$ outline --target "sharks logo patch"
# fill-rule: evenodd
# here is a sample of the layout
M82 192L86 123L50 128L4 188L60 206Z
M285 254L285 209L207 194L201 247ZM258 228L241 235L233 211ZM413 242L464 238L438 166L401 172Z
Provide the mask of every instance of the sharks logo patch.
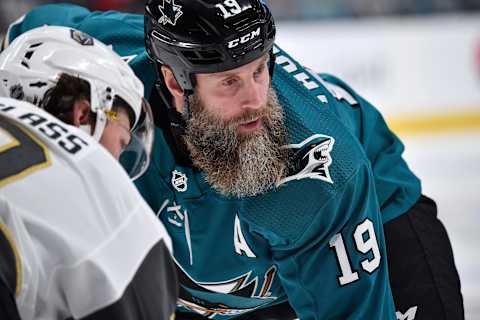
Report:
M162 24L165 25L168 23L174 26L176 25L177 21L183 14L182 9L181 11L182 6L175 4L175 0L163 0L163 4L158 6L158 8L162 14L162 17L157 21Z
M199 282L192 279L184 269L180 267L177 261L175 261L180 284L177 305L199 314L206 318L213 318L216 316L237 316L267 305L273 302L278 297L272 296L270 290L277 271L276 266L272 266L263 274L263 279L258 278L262 276L253 276L252 270L233 279L213 283Z
M310 179L318 179L333 184L329 169L332 162L331 152L335 143L335 139L332 137L320 134L316 134L298 144L287 145L282 148L287 149L292 149L292 162L294 167L291 174L286 178L280 181L278 185L281 185L293 180Z

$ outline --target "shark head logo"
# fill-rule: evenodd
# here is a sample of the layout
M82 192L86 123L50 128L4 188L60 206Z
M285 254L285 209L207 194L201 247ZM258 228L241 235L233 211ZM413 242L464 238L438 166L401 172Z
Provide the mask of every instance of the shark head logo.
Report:
M163 4L159 5L158 7L162 15L158 22L163 24L164 26L168 23L174 26L176 25L177 21L183 14L182 9L181 11L182 6L175 4L175 0L163 0Z
M272 295L270 291L273 282L277 272L276 266L271 266L263 275L263 282L258 275L253 277L253 270L234 278L218 282L198 282L191 277L174 258L176 265L180 284L179 289L179 298L176 305L200 314L206 318L213 318L216 316L237 316L267 305L274 301L278 298Z
M308 178L321 180L333 184L333 181L330 175L329 167L332 163L331 151L332 151L335 141L333 137L317 134L316 134L298 144L287 145L283 148L293 150L292 162L294 167L291 175L280 181L278 185L280 185L293 180L299 180Z

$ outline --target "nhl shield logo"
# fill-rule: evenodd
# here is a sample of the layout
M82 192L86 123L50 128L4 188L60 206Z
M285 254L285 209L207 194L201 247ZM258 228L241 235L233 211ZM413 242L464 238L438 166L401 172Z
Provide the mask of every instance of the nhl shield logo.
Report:
M10 89L10 97L14 99L21 100L23 100L25 96L23 88L20 84L14 84Z
M188 189L187 182L188 179L186 175L176 170L175 169L172 173L172 175L171 182L173 187L179 192L184 192Z

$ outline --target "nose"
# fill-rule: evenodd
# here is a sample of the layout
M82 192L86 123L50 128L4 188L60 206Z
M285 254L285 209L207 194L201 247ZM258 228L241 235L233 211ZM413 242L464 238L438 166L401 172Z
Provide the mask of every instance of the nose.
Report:
M240 96L242 100L242 104L241 105L242 109L259 109L265 104L266 96L266 91L264 87L264 84L260 83L254 79L249 80L244 82L244 85L240 93Z

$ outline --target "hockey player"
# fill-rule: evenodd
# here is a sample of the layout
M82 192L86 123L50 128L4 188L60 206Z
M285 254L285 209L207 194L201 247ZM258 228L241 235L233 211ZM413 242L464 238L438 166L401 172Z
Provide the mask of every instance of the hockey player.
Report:
M123 148L127 153L131 176L140 176L147 166L152 141L153 128L148 104L143 101L143 86L126 63L107 46L77 30L64 27L40 27L18 37L0 56L0 112L0 319L18 320L41 319L171 319L175 311L177 287L175 268L170 255L171 241L165 229L142 198L124 170L112 156L118 159ZM50 114L29 102L43 106ZM4 97L14 97L23 101Z
M459 283L448 238L436 215L435 203L421 194L420 182L402 159L403 145L388 128L378 111L343 82L332 76L312 73L279 48L273 45L276 67L273 74L273 57L269 54L275 32L274 22L265 6L254 0L202 1L149 1L145 18L146 46L156 64L151 64L143 47L143 16L115 12L93 13L78 6L58 5L39 7L10 27L4 45L26 30L47 23L77 27L102 39L127 60L145 85L145 93L153 104L157 127L152 166L137 184L147 201L165 224L172 238L181 283L178 318L194 318L195 312L209 318L276 319L294 319L295 313L302 319L391 319L392 315L384 264L388 255L390 276L398 319L463 319L463 309ZM379 211L388 242L386 255L378 215ZM155 77L159 91L153 89ZM283 140L286 147L278 149ZM242 197L259 193L256 197Z

